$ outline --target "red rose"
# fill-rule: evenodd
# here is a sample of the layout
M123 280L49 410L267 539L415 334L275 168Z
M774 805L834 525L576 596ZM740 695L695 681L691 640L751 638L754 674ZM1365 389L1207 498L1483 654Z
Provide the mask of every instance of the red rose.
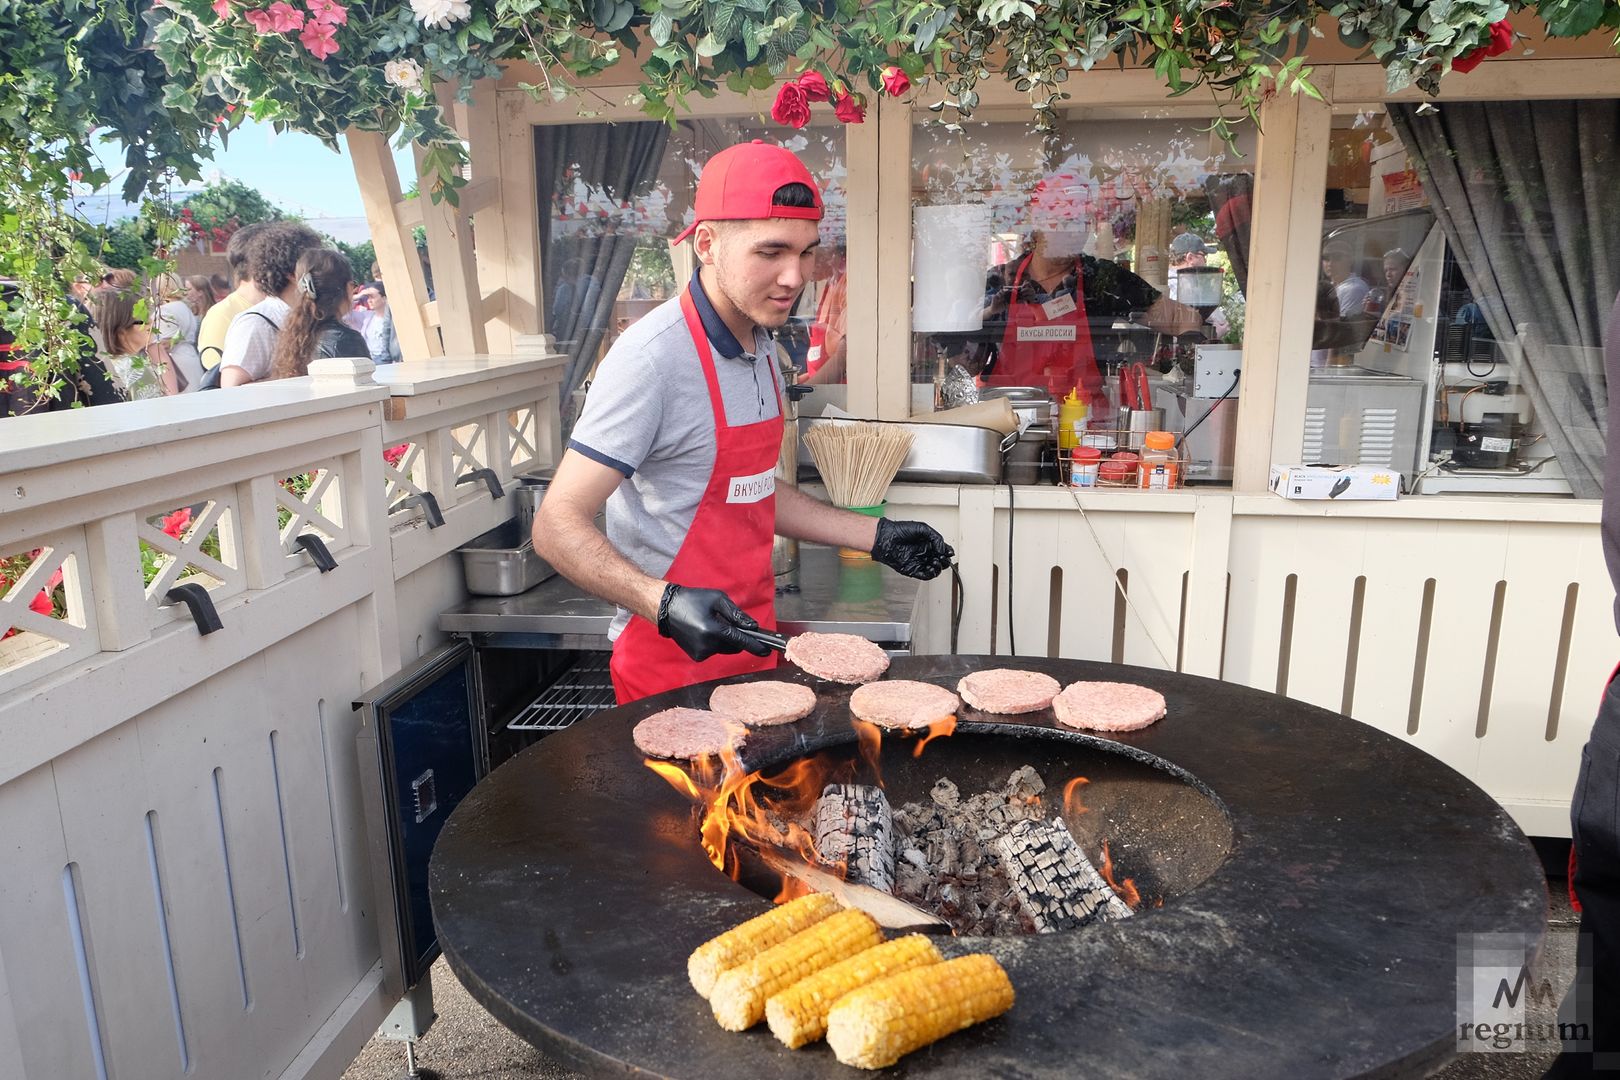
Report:
M806 89L797 82L792 82L781 85L771 111L771 118L778 123L798 129L806 125L810 117L810 100Z
M1487 56L1494 57L1507 52L1512 48L1515 41L1515 35L1510 23L1506 20L1501 20L1490 25L1491 41L1485 48Z
M1484 46L1473 50L1468 53L1453 59L1451 69L1456 72L1467 73L1478 67L1486 57L1486 51Z
M891 65L883 70L881 77L881 84L884 92L893 97L901 96L909 90L911 85L909 78L903 70L896 66Z
M846 123L860 123L864 121L865 108L862 99L857 95L845 93L834 102L835 113L839 120Z
M809 102L822 102L830 100L831 96L830 90L825 79L819 72L809 71L801 75L797 81L799 86L804 90Z

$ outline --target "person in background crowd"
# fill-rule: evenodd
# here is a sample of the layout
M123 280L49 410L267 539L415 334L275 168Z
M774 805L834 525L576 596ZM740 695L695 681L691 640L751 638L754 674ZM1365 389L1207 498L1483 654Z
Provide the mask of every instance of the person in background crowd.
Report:
M399 362L403 357L383 284L379 279L368 284L361 294L364 298L370 313L370 318L365 325L364 334L372 361L379 365Z
M231 236L227 245L227 258L236 286L234 291L219 299L201 320L198 337L199 352L204 369L211 369L218 364L223 352L227 331L237 315L265 299L264 294L252 280L248 270L249 253L255 238L267 227L267 223L254 223L238 229Z
M1195 234L1188 232L1177 235L1170 243L1169 248L1170 271L1168 279L1168 294L1173 299L1178 299L1178 278L1176 270L1207 266L1207 255L1203 239Z
M200 322L215 302L210 278L203 275L195 275L185 279L186 289L184 300Z
M186 289L178 275L165 272L153 280L149 301L155 310L152 320L152 338L148 348L148 354L154 365L162 371L166 393L172 394L198 388L204 374L196 344L199 322L196 313L186 299Z
M295 271L296 296L282 331L275 340L270 379L296 378L305 375L311 359L335 357L364 357L368 355L367 343L362 336L342 321L356 289L350 264L341 253L331 249L321 248L303 252Z
M299 294L296 271L299 260L306 251L322 247L321 236L308 226L294 222L267 223L251 243L248 266L252 281L266 298L236 316L227 332L221 362L220 386L227 387L238 386L270 377L275 341L290 312L290 306Z
M29 365L27 359L12 349L12 336L0 326L0 418L49 412L116 403L125 399L110 378L94 347L87 342L81 350L76 371L67 373L65 384L56 396L42 395L33 386L10 380ZM66 298L75 310L74 318L80 331L89 332L92 320L88 309L69 291ZM11 283L0 280L0 298L9 303L16 299L16 289Z
M1364 301L1363 313L1375 316L1381 315L1391 299L1397 293L1406 268L1412 258L1401 248L1397 247L1385 253L1383 257L1383 272L1384 280L1382 285L1370 289Z
M1570 887L1580 915L1576 954L1577 971L1590 972L1590 1014L1592 1050L1588 1055L1566 1051L1556 1059L1547 1077L1620 1076L1620 680L1612 674L1603 692L1594 724L1584 749L1571 807L1572 837ZM1620 483L1605 484L1601 518L1601 543L1611 580L1620 591ZM1604 355L1610 416L1620 407L1620 299L1617 295L1605 332ZM1620 425L1611 423L1607 430L1605 477L1620 477ZM1587 1019L1559 1012L1560 1025ZM1615 605L1616 624L1620 627L1620 600ZM1573 987L1564 1009L1575 1003Z
M126 399L138 400L162 397L169 379L164 359L148 356L148 347L153 337L145 322L134 317L138 294L132 289L102 288L93 294L93 315L105 343L100 355L101 361Z
M136 284L138 277L134 271L123 268L110 268L103 274L95 291L108 290L126 290L131 288Z
M81 305L87 301L92 289L91 281L87 274L81 273L76 275L69 288L70 296Z
M1323 270L1334 291L1341 319L1361 314L1370 288L1369 283L1356 272L1354 258L1349 248L1341 244L1330 244L1323 250L1322 257Z
M214 273L208 277L212 302L217 303L225 299L232 291L231 281L227 276L219 273Z

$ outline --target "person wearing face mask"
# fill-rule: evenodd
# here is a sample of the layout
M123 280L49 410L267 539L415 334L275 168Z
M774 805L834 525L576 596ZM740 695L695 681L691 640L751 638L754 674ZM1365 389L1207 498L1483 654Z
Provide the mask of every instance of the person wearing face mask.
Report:
M1069 198L1062 184L1042 182L1032 197L1030 239L1024 252L1009 262L993 268L988 275L984 321L990 348L981 354L979 378L987 386L1044 386L1059 398L1074 389L1095 400L1100 396L1107 349L1102 343L1119 319L1133 320L1171 337L1198 330L1202 320L1197 311L1171 299L1117 262L1084 253L1091 232L1082 225L1088 219L1083 206L1074 212L1067 209L1069 202L1084 203L1083 197Z
M784 429L780 379L771 331L786 323L813 269L823 205L814 180L801 161L787 149L757 141L724 149L707 162L696 190L694 223L675 242L694 236L699 269L683 291L628 328L603 359L554 480L535 516L534 549L577 585L618 605L610 671L619 703L707 680L766 669L776 662L768 648L741 631L774 627L773 534L870 551L874 559L914 578L933 578L955 555L939 534L923 523L870 518L817 501L793 488L776 488L774 477ZM605 502L607 536L592 524Z

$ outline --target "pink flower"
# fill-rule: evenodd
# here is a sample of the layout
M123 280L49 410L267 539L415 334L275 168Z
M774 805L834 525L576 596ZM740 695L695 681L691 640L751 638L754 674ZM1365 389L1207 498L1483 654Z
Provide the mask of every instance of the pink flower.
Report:
M222 20L227 20L230 16L230 0L213 0L212 8L218 18Z
M882 71L881 82L884 92L893 97L898 97L906 93L911 87L909 78L903 70L896 66L889 66Z
M278 33L284 33L301 28L305 25L305 15L285 0L278 0L269 7L268 11L272 19L272 29Z
M161 530L167 535L176 539L180 539L191 520L191 511L189 507L182 508L165 516L161 525Z
M254 28L259 35L267 35L274 32L274 19L266 10L250 10L244 13L246 19Z
M407 443L387 448L383 452L383 456L385 460L389 465L397 467L400 462L405 456L409 448L410 444Z
M810 102L821 102L830 100L830 90L825 79L820 73L813 71L807 71L798 78L797 83L805 92L806 96Z
M806 126L810 117L810 101L807 90L796 81L781 85L771 111L771 116L774 121L797 129Z
M316 59L323 60L339 51L339 46L335 39L336 26L318 22L312 22L305 26L299 40Z
M42 589L31 601L29 605L30 610L48 617L54 615L54 604L48 592Z
M845 93L833 102L835 113L839 120L846 123L860 123L864 121L865 106L859 95Z
M347 21L347 9L335 0L306 0L306 5L312 17L316 22L334 26L345 25Z

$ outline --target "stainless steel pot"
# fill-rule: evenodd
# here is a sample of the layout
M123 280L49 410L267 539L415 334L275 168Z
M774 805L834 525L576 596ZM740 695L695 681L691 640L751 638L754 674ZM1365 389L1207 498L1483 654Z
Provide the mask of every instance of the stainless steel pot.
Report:
M914 439L911 448L896 477L897 482L975 484L998 484L1003 478L1002 435L991 429L960 425L879 421L885 423L899 423L913 433ZM812 423L827 422L818 417L806 417L799 420L800 441L798 475L801 481L819 479L812 454L802 439Z

